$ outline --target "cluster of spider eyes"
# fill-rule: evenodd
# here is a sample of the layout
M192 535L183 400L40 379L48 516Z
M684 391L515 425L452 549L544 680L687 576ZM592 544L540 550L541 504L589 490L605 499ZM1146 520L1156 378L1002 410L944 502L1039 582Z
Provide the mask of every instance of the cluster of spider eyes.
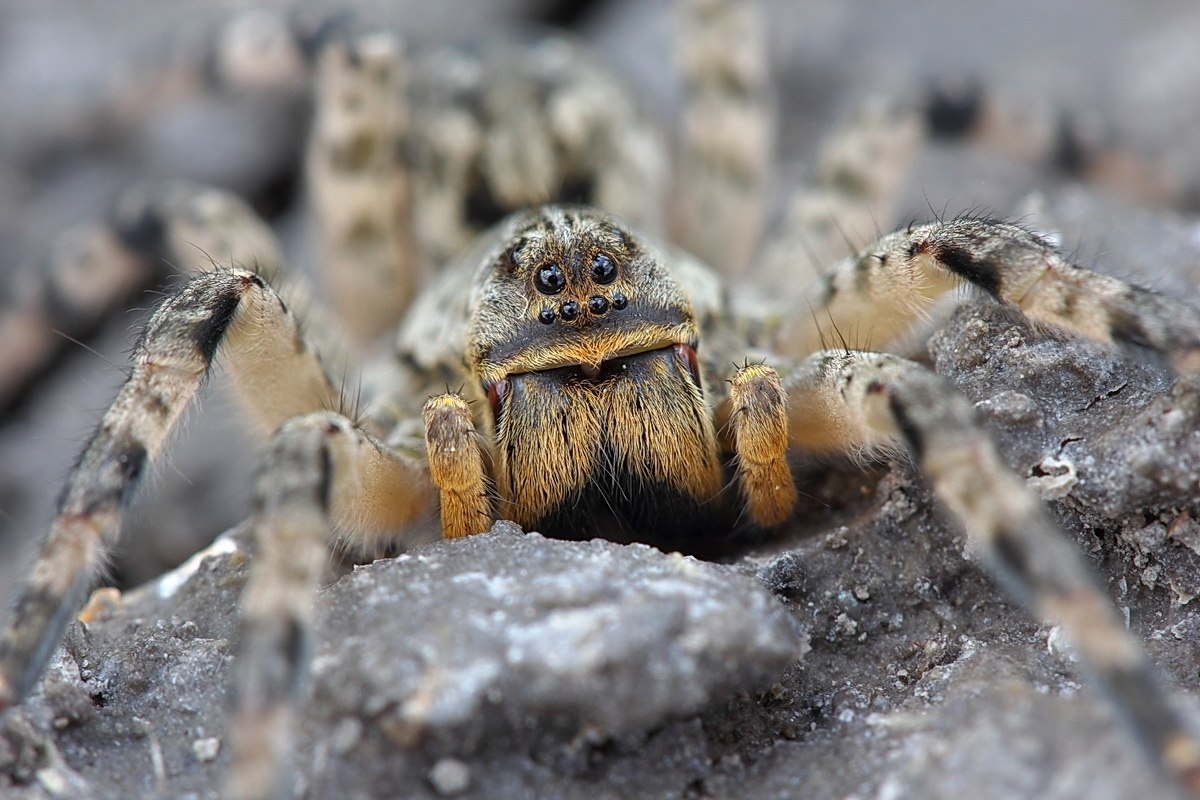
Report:
M534 276L535 287L542 295L551 296L561 293L566 287L567 281L565 273L558 263L547 263L538 267ZM597 253L591 258L591 275L594 282L601 285L610 284L615 281L618 275L618 269L610 257L602 253ZM542 307L537 319L544 324L549 324L560 318L564 321L569 322L577 318L580 312L579 302L568 299L559 304L557 311L551 307ZM595 315L602 315L611 307L618 311L624 309L628 302L624 294L618 291L612 294L611 299L599 294L590 297L587 304L590 312Z

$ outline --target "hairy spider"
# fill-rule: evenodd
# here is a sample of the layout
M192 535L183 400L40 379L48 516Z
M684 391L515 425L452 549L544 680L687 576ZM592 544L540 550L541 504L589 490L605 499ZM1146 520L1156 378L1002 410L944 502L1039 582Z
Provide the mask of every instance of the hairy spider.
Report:
M931 108L870 101L835 139L777 232L762 233L775 117L759 24L749 4L695 0L681 4L678 61L684 97L674 176L666 176L667 146L615 80L573 44L556 38L434 53L409 61L393 35L337 19L302 40L281 29L261 61L238 63L239 37L224 43L220 68L291 75L311 50L317 102L306 169L336 311L324 312L298 276L287 271L270 232L243 203L217 190L181 185L142 187L122 201L112 225L88 231L62 259L104 279L75 286L70 268L53 271L41 316L10 315L7 329L33 353L63 307L105 305L145 279L148 265L165 259L195 274L157 308L133 354L133 370L70 474L55 520L0 639L0 709L17 704L32 690L117 537L131 493L219 356L247 415L270 437L256 489L256 552L242 601L229 793L238 797L270 796L305 672L313 605L329 545L335 538L367 551L402 543L436 515L445 539L483 533L499 518L562 538L604 538L695 551L734 532L775 530L793 518L798 498L789 454L849 454L865 460L906 451L983 561L1041 618L1062 629L1163 770L1200 797L1200 749L1149 660L1033 491L1004 464L969 400L927 367L892 354L825 345L843 332L868 331L875 349L900 343L938 298L962 286L1033 321L1111 346L1150 350L1183 375L1200 367L1200 323L1188 305L1075 266L1047 241L1019 226L979 216L940 220L882 236L842 261L831 258L843 236L865 241L927 125L968 129L980 110L944 97ZM365 370L362 408L348 409L335 354L366 352L398 323L399 332ZM733 279L752 274L768 296L728 291L706 263ZM819 276L804 273L809 256L831 266Z

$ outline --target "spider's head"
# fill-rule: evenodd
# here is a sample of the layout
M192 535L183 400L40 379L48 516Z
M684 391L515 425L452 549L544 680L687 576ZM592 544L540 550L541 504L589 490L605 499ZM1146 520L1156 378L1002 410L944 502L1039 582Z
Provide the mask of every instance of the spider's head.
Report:
M473 311L467 358L486 389L513 375L567 367L578 368L587 377L596 378L610 362L632 355L679 346L693 370L699 330L691 302L651 248L609 216L587 207L548 206L515 215L502 224L501 245L486 263Z
M487 259L474 296L467 359L490 402L496 488L508 506L502 513L529 527L556 535L664 540L693 532L713 515L708 504L722 485L716 441L696 359L699 328L691 301L650 245L603 213L582 207L548 206L506 220L499 245Z

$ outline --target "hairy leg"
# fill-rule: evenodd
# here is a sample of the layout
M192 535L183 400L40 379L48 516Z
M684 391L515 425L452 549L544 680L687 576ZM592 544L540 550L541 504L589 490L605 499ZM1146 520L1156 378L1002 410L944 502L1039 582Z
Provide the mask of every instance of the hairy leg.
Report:
M792 410L791 440L796 447L818 452L853 452L903 447L912 454L936 495L967 534L969 545L1009 590L1045 622L1061 626L1082 657L1093 679L1109 696L1152 757L1193 796L1200 797L1200 743L1178 710L1152 662L1099 588L1083 557L1066 539L1032 491L1002 463L992 441L976 420L973 405L940 377L914 363L893 356L873 353L826 351L808 358L784 378Z
M220 270L195 277L155 312L134 352L132 372L86 445L61 497L58 513L24 584L19 588L13 614L0 636L0 709L19 701L36 682L83 595L119 535L122 519L140 479L207 375L218 350L224 352L235 389L245 399L250 417L268 431L294 414L337 406L338 395L326 378L316 354L306 345L292 314L259 275L242 270Z
M179 275L191 275L213 270L218 263L237 265L262 275L293 309L302 310L308 337L324 356L342 358L349 352L323 310L315 305L306 282L285 269L280 245L269 228L242 199L222 190L183 182L146 183L130 189L119 199L106 223L85 225L65 232L53 243L43 263L33 265L17 282L0 317L0 410L15 400L71 340L89 336L108 313L132 301L140 291Z
M776 111L768 72L764 25L755 3L724 0L683 0L679 4L676 58L683 87L683 116L680 133L678 176L675 198L675 240L685 249L727 274L740 275L750 266L764 223L767 184L774 151Z
M427 457L430 474L439 491L443 538L456 538L486 531L492 524L492 507L483 459L469 407L464 399L456 394L443 394L432 398L425 404L422 415L424 419Z
M1200 315L1184 303L1072 264L1048 242L1016 225L984 219L965 218L917 226L884 237L853 256L838 263L777 322L773 339L778 352L800 357L821 348L823 342L839 335L851 337L855 346L866 341L879 350L909 332L934 300L963 284L1001 303L1017 307L1034 321L1069 330L1107 344L1153 349L1166 355L1180 372L1200 369Z
M423 520L432 523L436 496L426 468L418 460L398 454L339 414L320 412L288 420L271 439L257 482L255 527L258 548L242 601L243 618L235 676L236 701L231 725L232 763L227 795L238 800L275 797L281 762L288 750L293 707L306 687L313 597L327 562L330 541L336 533L353 545L367 546L396 537L398 531Z
M1146 205L1174 208L1187 203L1196 186L1185 176L1169 170L1146 153L1139 153L1125 146L1111 122L1098 115L1081 114L1038 97L1024 97L991 90L977 81L953 79L935 84L927 94L924 108L931 136L952 139L962 139L1015 159L1056 170L1065 175L1102 186Z
M787 396L775 370L765 365L748 365L737 371L731 380L728 402L728 423L733 440L737 474L748 516L755 524L767 527L783 523L796 507L797 491L787 462L788 428Z
M795 286L820 281L826 268L852 252L857 244L877 238L880 226L892 225L897 213L897 196L924 137L925 126L918 108L899 100L871 96L826 138L820 148L812 175L789 199L783 220L767 237L755 273L762 285L788 292Z
M336 36L325 45L317 60L315 115L307 162L314 213L321 232L327 280L343 319L362 343L368 342L395 325L420 286L409 223L409 182L403 141L409 126L405 93L406 69L402 45L394 34L379 31Z

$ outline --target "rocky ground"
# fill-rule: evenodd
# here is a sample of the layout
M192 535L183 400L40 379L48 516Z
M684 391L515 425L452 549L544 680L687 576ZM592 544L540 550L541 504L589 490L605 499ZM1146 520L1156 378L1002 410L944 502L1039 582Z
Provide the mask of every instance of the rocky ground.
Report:
M506 527L468 542L437 542L348 573L323 589L311 698L303 705L288 788L292 796L524 798L1120 798L1170 795L1078 672L1058 633L1032 622L968 559L910 466L897 462L857 472L844 465L796 465L808 496L794 525L773 541L740 543L717 565L634 546L555 542ZM938 323L923 356L974 400L1013 467L1038 489L1097 570L1104 587L1180 691L1180 704L1200 715L1200 447L1200 380L1171 377L1160 365L1047 335L985 303L974 303ZM228 757L225 710L236 610L251 545L239 526L184 568L96 604L88 625L74 624L36 696L0 722L0 796L17 798L213 797ZM882 3L858 19L838 3L811 3L800 16L777 8L780 76L790 101L784 174L801 173L809 140L871 74L883 83L964 64L1016 91L1036 84L1050 97L1106 110L1132 142L1184 172L1200 165L1182 132L1200 104L1200 66L1173 44L1192 18L1168 3L1148 5L1134 20L1062 3L1051 13L1075 20L1078 36L1062 42L1040 7L981 10L972 25L938 3L903 17ZM1055 235L1087 263L1194 301L1200 293L1200 227L1189 211L1153 210L985 151L949 145L923 155L908 189L908 213L983 206ZM167 467L146 491L117 567L127 586L140 583L247 514L243 485L254 460L210 396ZM117 381L111 366L84 352L0 429L0 578L14 575L17 545L45 526L59 477ZM23 180L3 182L1 235L8 251L27 257L55 226L96 211L108 190L135 174L159 174L191 152L186 124L166 118L151 128L153 148L115 148L124 160L106 161L92 148L52 169L4 161ZM644 3L608 3L580 28L663 100L663 22ZM11 45L0 72L28 49L40 5L0 10L0 33ZM131 321L122 317L94 347L119 363ZM499 12L464 3L455 22L485 27ZM303 250L302 214L276 218L295 249ZM986 27L998 50L982 51L972 27ZM0 155L14 152L10 107ZM430 21L427 37L445 36L445 19ZM240 175L237 160L217 166Z

